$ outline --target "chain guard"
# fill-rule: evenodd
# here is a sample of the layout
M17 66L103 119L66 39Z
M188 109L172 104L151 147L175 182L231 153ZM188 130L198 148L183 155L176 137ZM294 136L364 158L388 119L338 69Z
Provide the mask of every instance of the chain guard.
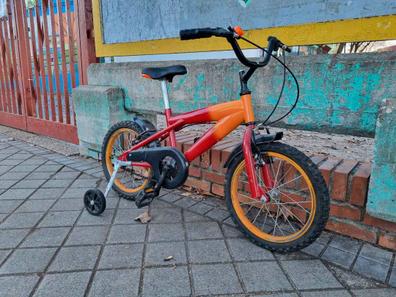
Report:
M152 168L153 172L153 179L158 181L161 175L164 164L166 162L168 166L172 166L171 174L166 177L162 185L164 188L171 189L177 188L183 184L187 178L188 174L188 168L189 164L184 156L178 149L171 147L156 147L152 148L143 148L136 151L130 152L127 156L127 161L138 162L146 162L150 164Z

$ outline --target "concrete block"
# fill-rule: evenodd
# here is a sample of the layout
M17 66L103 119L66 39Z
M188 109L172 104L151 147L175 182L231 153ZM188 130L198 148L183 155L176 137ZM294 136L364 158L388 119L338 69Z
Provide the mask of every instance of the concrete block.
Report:
M142 260L143 248L143 244L122 244L118 245L109 245L105 246L99 265L99 268L104 269L110 269L130 267L140 267Z
M147 249L145 259L145 266L157 266L171 264L187 264L187 259L185 246L185 242L162 242L158 243L151 243L147 244ZM173 259L167 262L163 260L168 257L173 255Z
M21 275L22 276L9 276L0 278L0 296L29 296L30 293L39 279L38 275L25 276Z
M80 154L93 157L96 156L93 152L100 152L102 140L110 126L118 121L130 119L129 113L124 108L124 93L121 88L108 86L91 86L83 85L73 90L73 99L80 143Z
M263 269L263 262L238 263L238 267L240 271L241 277L245 285L248 292L273 291L291 290L292 288L290 284L285 275L279 266L275 261L265 262L265 269Z
M391 98L383 101L377 121L374 152L374 159L369 188L367 210L370 215L386 220L396 222L396 157L395 153L396 149L396 98Z
M88 284L91 272L72 272L68 273L64 273L45 275L35 294L37 296L43 297L50 296L82 296Z
M137 109L132 113L131 100L126 98L125 90L117 86L82 85L73 90L73 99L78 130L78 135L80 143L79 147L81 155L98 159L101 148L103 139L110 126L120 121L129 120L138 115L153 121L154 117L152 112L147 111L143 114Z
M36 248L32 249L19 249L12 254L8 259L2 266L0 270L0 274L5 274L28 273L34 273L43 272L50 261L56 250L56 248Z
M282 265L285 271L296 285L298 289L302 290L309 289L341 288L342 286L326 267L325 265L318 260L309 260L307 261L283 261Z
M139 275L140 271L137 269L132 270L99 271L97 272L93 281L89 296L91 297L120 296L138 296L138 282L135 280L139 279Z
M206 265L192 265L192 272L195 290L196 295L221 295L241 293L243 292L236 273L235 270L231 264L210 264Z
M180 266L178 267L150 268L145 270L144 274L143 287L144 296L162 296L165 291L167 296L191 296L191 290L187 267Z

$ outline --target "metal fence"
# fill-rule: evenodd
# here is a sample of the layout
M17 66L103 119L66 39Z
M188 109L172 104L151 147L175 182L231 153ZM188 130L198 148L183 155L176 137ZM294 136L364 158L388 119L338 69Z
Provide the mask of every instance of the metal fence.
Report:
M78 142L71 94L71 90L80 83L81 60L77 14L77 1L71 0L5 0L5 6L6 10L0 21L0 124L6 125L76 143Z

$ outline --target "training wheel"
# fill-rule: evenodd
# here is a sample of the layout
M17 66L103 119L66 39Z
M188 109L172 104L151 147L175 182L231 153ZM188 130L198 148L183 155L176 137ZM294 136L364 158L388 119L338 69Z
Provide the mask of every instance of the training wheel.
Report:
M106 199L104 195L100 190L96 189L89 189L84 195L84 204L87 211L91 214L97 216L101 214L105 210L106 206Z

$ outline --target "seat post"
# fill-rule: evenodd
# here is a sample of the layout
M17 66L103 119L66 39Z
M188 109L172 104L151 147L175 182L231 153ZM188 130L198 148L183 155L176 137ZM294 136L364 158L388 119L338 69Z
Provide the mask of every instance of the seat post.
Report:
M163 96L163 98L164 106L166 110L170 108L169 105L169 100L167 88L166 80L161 80L161 85Z
M169 99L168 95L167 84L166 80L161 80L161 87L163 95L163 99L165 110L166 125L169 126L169 119L171 118L172 114L172 112L169 105ZM176 146L176 138L174 130L171 130L169 133L169 137L171 146L174 147Z

